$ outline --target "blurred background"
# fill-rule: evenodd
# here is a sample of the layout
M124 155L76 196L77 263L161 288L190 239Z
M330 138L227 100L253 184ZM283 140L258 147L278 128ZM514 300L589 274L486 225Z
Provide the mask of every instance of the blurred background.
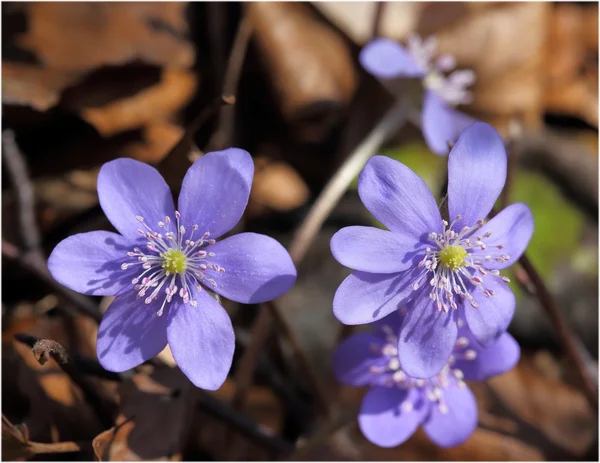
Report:
M509 140L510 181L506 191L509 202L525 201L532 209L537 229L527 251L573 333L572 340L597 383L598 331L598 7L596 3L406 3L332 2L297 3L2 3L2 108L3 112L2 225L2 459L69 460L248 460L274 459L351 460L598 460L597 409L588 403L566 352L525 271L516 265L511 274L519 303L510 331L522 345L522 360L512 372L471 386L479 401L480 424L467 443L450 449L437 449L421 431L397 449L379 449L365 441L356 426L356 407L365 391L339 386L332 377L330 361L335 344L352 332L334 319L330 305L336 288L349 272L331 258L328 241L341 226L375 224L351 185L298 262L297 286L270 306L246 306L224 301L236 328L236 354L229 380L215 394L198 390L179 372L168 349L146 365L124 375L108 374L94 360L98 320L110 301L67 293L48 276L45 260L55 245L70 234L112 228L98 205L95 179L102 163L120 157L131 157L157 166L177 195L185 171L201 153L236 146L253 154L256 171L248 209L237 229L270 234L288 247L325 184L393 104L393 96L358 64L358 52L375 34L404 42L410 32L438 36L440 52L455 55L459 67L476 71L473 104L460 109L491 124ZM402 161L423 177L438 197L446 179L446 159L429 153L418 128L408 123L392 135L378 152ZM30 348L36 337L59 342L70 361L61 367L52 358L42 366ZM236 95L234 105L221 103L219 95Z

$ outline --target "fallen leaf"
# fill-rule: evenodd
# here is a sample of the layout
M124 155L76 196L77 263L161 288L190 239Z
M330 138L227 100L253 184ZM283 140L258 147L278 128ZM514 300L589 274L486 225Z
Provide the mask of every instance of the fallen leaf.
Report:
M108 3L85 2L72 4L39 2L27 4L28 27L26 32L17 38L17 45L32 52L45 66L55 69L85 71L107 65L117 65L136 60L160 66L188 68L194 63L194 49L187 39L187 26L184 14L187 4L182 2L170 3L138 2Z

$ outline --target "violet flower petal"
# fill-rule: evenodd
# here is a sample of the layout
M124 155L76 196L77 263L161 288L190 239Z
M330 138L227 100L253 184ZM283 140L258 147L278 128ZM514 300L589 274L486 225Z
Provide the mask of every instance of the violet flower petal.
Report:
M163 350L167 343L166 328L166 316L159 317L157 313L161 305L156 301L150 304L145 304L144 298L136 298L136 291L130 291L117 296L112 302L104 314L99 327L97 341L97 353L100 364L109 371L120 372L128 370L154 357Z
M485 224L477 234L481 236L488 232L493 234L485 240L488 249L481 251L477 251L478 254L485 255L490 253L490 249L498 245L503 245L502 251L494 249L494 253L499 254L503 253L509 256L509 259L501 263L496 261L486 262L485 267L489 269L503 269L508 267L515 263L521 256L525 250L533 234L534 228L534 223L532 214L528 206L522 203L516 203L507 207Z
M432 232L442 232L441 217L434 197L424 181L409 168L397 161L385 156L374 156L367 163L360 174L358 182L358 190L361 200L373 216L390 230L396 232L411 236L416 240L422 239Z
M384 367L388 362L387 358L374 348L380 349L384 343L383 339L370 333L361 332L352 335L339 343L334 353L332 365L335 376L338 381L345 384L357 387L369 385L383 385L385 380L385 375L375 375L371 369L372 367Z
M423 398L421 392L415 389L405 390L394 387L375 387L368 391L363 399L358 418L359 427L367 439L374 444L386 448L398 446L410 438L425 418L430 408ZM412 405L403 407L404 403Z
M168 322L166 331L168 340L173 356L179 367L195 386L208 390L216 390L223 384L231 367L235 344L235 336L229 315L219 303L204 290L198 290L192 286L190 295L198 301L196 307L183 303L180 298L174 298L168 313Z
M468 439L477 427L478 417L478 413L476 399L467 386L463 387L456 386L445 388L443 393L444 401L447 406L447 413L442 413L438 406L432 406L430 414L428 418L423 424L423 429L430 439L437 445L444 448L454 446L462 443Z
M236 147L221 151L208 153L197 160L188 170L184 178L178 204L184 226L188 229L197 224L200 234L209 232L212 239L216 239L233 228L239 221L247 205L254 171L253 161L249 153Z
M485 219L496 201L505 183L507 161L505 147L499 134L488 124L477 122L463 131L450 153L448 163L448 199L449 215L451 222L458 215L462 215L462 221L457 222L455 229L459 230L464 226L473 226L480 219Z
M226 238L207 248L206 251L215 253L215 257L211 257L210 261L223 267L225 272L210 272L209 276L216 280L217 286L211 289L228 299L243 303L258 303L268 301L276 298L287 292L294 285L296 278L296 269L287 251L279 242L272 238L261 234L251 233L243 233Z
M102 165L98 177L97 186L100 204L108 219L121 235L133 241L141 237L137 230L145 228L136 220L136 216L141 216L151 228L155 228L159 220L164 220L165 216L174 217L174 205L171 191L163 178L155 168L147 164L129 158L120 158Z
M456 311L452 310L446 312L437 310L427 295L423 294L409 306L400 331L398 345L398 355L400 362L400 366L405 373L411 377L427 379L437 374L448 361L457 339L458 329Z
M462 131L477 121L465 114L457 110L452 106L447 103L432 90L427 90L425 94L421 118L422 124L422 131L426 142L431 151L438 155L448 155L449 149L448 142L455 143Z
M371 40L361 51L359 57L360 63L366 71L377 77L384 79L389 79L398 77L421 78L425 76L425 71L417 62L407 50L398 43L392 40L382 38Z
M464 316L469 328L478 342L485 347L489 346L497 340L507 329L511 321L514 314L516 303L515 297L509 286L501 280L489 276L483 280L486 288L494 292L493 297L486 297L481 286L475 287L472 294L479 307L473 308L468 302L464 303Z
M132 247L131 241L117 234L105 231L95 231L73 235L60 242L53 250L48 260L48 267L54 279L63 285L77 292L89 295L105 296L118 294L124 289L133 288L131 281L135 276L136 271L125 271L120 268L121 264L128 259L126 254Z
M460 358L455 361L454 368L461 370L467 380L476 381L482 381L488 378L501 374L510 370L518 363L520 355L520 348L518 343L509 333L505 332L499 337L497 341L487 348L478 348L476 344L473 346L476 353L475 359L469 360ZM476 342L473 338L472 343Z
M412 257L414 257L415 249L419 244L413 237L372 227L360 226L351 226L340 229L331 239L331 250L335 259L344 266L357 270L373 273L395 273L405 270L413 265Z
M415 272L410 270L394 274L373 274L365 272L355 271L344 280L336 291L333 302L333 308L334 314L339 321L348 325L354 325L371 323L384 317L400 307L413 292L412 285L415 280Z

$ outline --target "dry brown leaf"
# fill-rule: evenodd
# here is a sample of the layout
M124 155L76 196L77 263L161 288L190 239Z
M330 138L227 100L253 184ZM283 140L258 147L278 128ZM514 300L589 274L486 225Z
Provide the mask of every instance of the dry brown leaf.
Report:
M54 106L58 103L62 90L76 83L83 76L78 72L56 70L11 62L2 62L2 100L4 104L13 105L24 105L29 106L39 111L45 111Z
M250 202L257 206L261 206L280 211L288 211L301 206L308 200L309 194L308 187L298 173L288 164L282 161L274 161L265 157L258 157L254 159L255 165L255 173L252 187L250 195Z
M321 123L346 106L354 94L356 86L356 74L348 47L339 35L326 24L316 19L305 5L299 3L277 2L253 2L247 4L248 14L254 26L255 36L279 95L282 111L285 117L293 121L321 120Z
M162 367L153 370L149 367L150 372L142 371L121 386L120 414L114 427L100 434L94 439L93 447L99 459L114 461L139 461L143 460L158 461L176 461L181 459L181 450L186 441L191 418L194 412L193 387L187 378L177 369Z
M194 63L194 48L186 39L187 27L184 15L187 4L182 2L166 3L145 2L101 3L91 2L71 3L55 3L39 2L28 4L28 30L17 39L18 45L36 55L46 66L56 69L84 71L107 65L117 65L137 60L160 66L188 68Z
M162 73L160 80L157 84L131 95L103 105L87 107L80 100L74 103L76 111L80 113L81 117L95 127L102 136L109 137L121 132L138 128L148 124L166 119L172 116L188 102L196 90L196 77L192 72L178 69L165 69Z

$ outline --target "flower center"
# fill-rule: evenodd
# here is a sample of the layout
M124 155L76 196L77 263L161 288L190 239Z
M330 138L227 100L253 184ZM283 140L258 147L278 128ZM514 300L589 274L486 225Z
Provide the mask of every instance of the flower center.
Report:
M439 256L440 264L448 268L453 271L455 271L462 267L466 264L466 259L465 259L468 254L466 250L461 246L457 245L453 245L445 248L440 251Z
M385 384L389 387L397 387L401 389L410 389L417 388L421 390L429 401L436 405L442 413L447 413L448 409L444 397L444 389L455 384L459 387L467 387L463 380L464 376L462 371L454 366L458 359L473 361L477 356L477 352L469 347L469 341L465 336L457 339L453 352L447 363L437 375L428 379L418 379L408 376L400 367L397 348L398 339L393 329L389 325L384 325L379 334L386 338L384 344L372 344L369 349L384 358L383 366L370 366L370 372L375 375L385 375ZM404 411L411 412L413 404L409 400L400 404ZM459 319L459 325L465 322Z
M181 250L175 249L170 249L165 252L161 254L163 261L162 267L165 271L166 275L173 274L180 274L184 273L187 268L187 259L185 254Z
M185 304L189 303L194 308L198 302L192 298L192 288L198 291L202 290L202 285L210 285L217 288L217 283L213 276L226 270L210 260L215 257L215 253L210 250L210 246L215 245L215 239L209 239L210 233L206 232L199 237L195 237L199 225L193 225L190 232L180 223L180 213L175 211L175 225L169 216L165 217L163 221L158 221L158 228L163 230L162 233L152 230L141 216L136 216L137 221L147 230L138 229L138 231L147 241L144 249L137 247L126 253L132 260L122 264L121 269L126 270L140 266L141 270L139 274L131 280L138 297L145 297L144 302L150 304L162 295L164 299L157 313L161 316L167 303L171 302L173 297L178 295Z
M438 310L448 312L450 308L457 310L459 298L466 299L475 309L479 306L471 294L474 286L482 286L484 296L493 297L496 292L483 286L484 277L497 277L507 284L510 280L506 277L501 275L497 269L487 270L484 264L494 262L503 263L510 260L510 256L499 251L504 248L504 244L496 244L488 246L485 242L492 234L491 230L479 236L475 233L483 227L484 221L479 219L474 226L466 226L458 233L453 230L454 225L463 218L459 214L448 228L448 222L442 220L443 228L443 233L432 232L428 236L429 240L436 247L427 247L423 258L416 267L422 270L412 287L414 291L420 288L429 274L433 274L428 284L432 287L429 295Z

